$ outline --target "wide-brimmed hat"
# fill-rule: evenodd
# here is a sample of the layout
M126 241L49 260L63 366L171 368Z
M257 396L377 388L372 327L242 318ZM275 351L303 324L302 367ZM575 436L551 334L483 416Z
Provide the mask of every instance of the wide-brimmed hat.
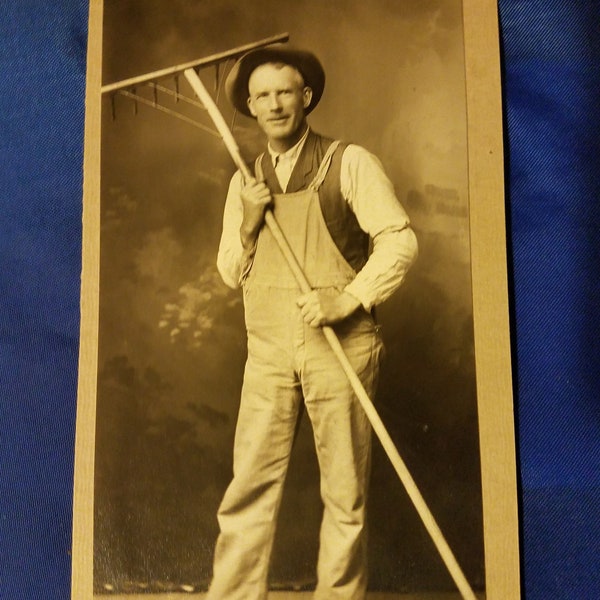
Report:
M260 65L272 62L283 63L293 66L302 74L305 85L312 89L312 98L310 104L305 110L306 114L310 113L317 105L322 95L325 83L325 74L321 64L315 55L307 51L300 50L279 44L275 44L270 46L251 51L239 58L232 68L225 81L225 91L230 101L236 109L247 116L252 116L247 105L247 100L249 96L248 81L253 71Z

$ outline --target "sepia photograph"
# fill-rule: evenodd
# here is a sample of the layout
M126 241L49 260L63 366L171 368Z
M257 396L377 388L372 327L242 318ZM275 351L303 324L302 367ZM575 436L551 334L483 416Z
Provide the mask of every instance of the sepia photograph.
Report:
M508 600L519 599L517 503L506 280L501 104L496 3L471 0L294 0L98 0L90 6L84 207L84 258L74 517L73 599L194 598L213 600L315 599Z

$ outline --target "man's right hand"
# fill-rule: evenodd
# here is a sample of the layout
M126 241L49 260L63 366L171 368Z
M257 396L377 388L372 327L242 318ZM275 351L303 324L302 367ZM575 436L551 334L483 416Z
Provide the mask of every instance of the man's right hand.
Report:
M241 197L243 208L243 219L240 229L240 233L242 244L245 249L249 249L254 245L260 229L264 221L264 215L266 210L272 201L271 193L264 182L259 182L254 179L249 179L243 187L241 191Z

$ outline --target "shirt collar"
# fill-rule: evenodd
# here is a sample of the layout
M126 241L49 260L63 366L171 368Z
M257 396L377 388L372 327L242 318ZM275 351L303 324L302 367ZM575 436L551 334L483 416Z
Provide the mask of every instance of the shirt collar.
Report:
M310 131L310 127L307 127L306 131L303 135L301 139L293 146L285 152L275 152L268 143L268 151L272 161L272 164L275 166L280 158L291 160L292 162L297 159L305 143L307 138Z

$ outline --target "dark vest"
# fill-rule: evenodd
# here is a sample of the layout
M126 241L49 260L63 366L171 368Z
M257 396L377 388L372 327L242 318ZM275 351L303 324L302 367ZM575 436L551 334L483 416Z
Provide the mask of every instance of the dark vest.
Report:
M320 207L327 227L334 242L346 260L356 272L360 271L367 261L369 249L369 236L360 227L355 215L341 194L340 185L340 176L342 156L347 144L341 143L334 153L331 164L319 192ZM291 193L306 189L315 176L326 152L333 140L316 134L311 130L303 147L291 175L286 192ZM283 193L274 170L270 155L265 151L261 165L267 186L274 195Z

